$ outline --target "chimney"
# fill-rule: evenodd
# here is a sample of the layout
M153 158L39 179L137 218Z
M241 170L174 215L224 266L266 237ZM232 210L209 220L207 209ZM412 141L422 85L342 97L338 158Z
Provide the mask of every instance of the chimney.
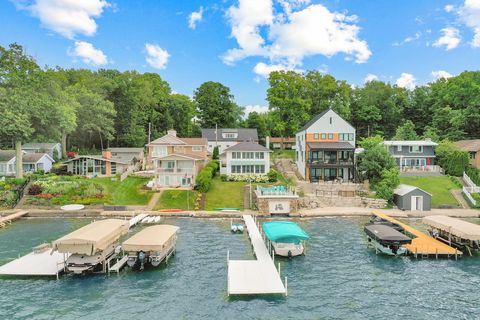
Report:
M103 150L102 152L102 156L103 158L109 160L107 159L111 159L112 155L111 151L107 149L108 150Z
M268 136L266 136L266 143L265 144L267 145L265 145L267 149L270 149L270 137Z
M425 141L431 142L433 140L430 138L425 138Z
M175 137L177 136L177 134L176 130L172 129L171 129L167 131L167 134Z

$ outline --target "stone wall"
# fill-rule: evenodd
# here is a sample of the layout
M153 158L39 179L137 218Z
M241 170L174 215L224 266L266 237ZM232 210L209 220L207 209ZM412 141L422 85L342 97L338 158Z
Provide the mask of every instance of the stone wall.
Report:
M273 198L256 198L256 205L260 213L267 214L269 213L269 201L272 200L278 200L285 201L289 199L281 199L277 198L271 199ZM290 204L290 213L297 213L299 209L299 199L297 198L295 199L291 199L289 200Z
M378 199L363 197L355 196L357 197L305 197L299 199L299 207L301 208L312 209L324 207L353 207L376 208L383 208L387 206L387 201L383 199Z

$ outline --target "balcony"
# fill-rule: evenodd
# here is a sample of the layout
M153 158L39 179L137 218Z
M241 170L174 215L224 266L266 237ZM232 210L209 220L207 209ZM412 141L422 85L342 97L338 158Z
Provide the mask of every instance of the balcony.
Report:
M190 175L194 173L194 168L157 168L156 172L159 174L167 174L172 175L176 174L181 175Z
M339 160L335 159L319 160L313 159L308 162L310 165L311 166L353 166L354 164L353 160Z

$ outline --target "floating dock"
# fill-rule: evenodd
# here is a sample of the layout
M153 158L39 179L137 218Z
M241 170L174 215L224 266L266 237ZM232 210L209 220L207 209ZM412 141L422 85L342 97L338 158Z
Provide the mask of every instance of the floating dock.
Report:
M243 215L243 216L253 248L257 260L230 260L228 257L228 295L261 294L287 294L287 290L280 277L279 271L275 266L274 262L268 251L258 228L254 220L251 215ZM285 277L285 282L288 280Z
M409 253L415 256L416 258L420 256L425 258L432 257L453 257L457 258L462 256L462 252L440 241L433 238L426 234L387 215L380 211L375 210L373 213L376 216L380 218L391 222L399 225L404 228L406 232L414 236L411 243L406 245L405 246Z
M9 215L4 217L0 217L0 228L4 228L5 227L9 224L11 224L12 221L24 216L29 213L27 212L29 211L21 210Z
M33 249L34 251L28 254L10 262L4 265L0 266L0 275L17 276L55 276L58 278L59 274L64 272L65 262L69 255L65 255L57 251L51 252L51 247L47 245L43 245Z

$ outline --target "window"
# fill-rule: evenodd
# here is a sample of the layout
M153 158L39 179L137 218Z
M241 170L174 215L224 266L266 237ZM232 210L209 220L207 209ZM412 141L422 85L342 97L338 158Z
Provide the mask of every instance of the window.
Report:
M254 159L254 152L243 152L242 157L244 159Z
M321 134L321 139L324 140L326 139L326 134L324 133Z
M400 152L402 151L402 146L400 145L397 146L397 151Z
M339 141L345 141L345 138L348 138L348 134L346 134L340 133L339 136Z
M241 166L239 165L232 165L231 168L231 173L241 173Z
M0 173L4 173L2 174L6 173L6 166L7 168L6 164L0 164Z
M241 152L232 152L232 159L241 159Z
M111 174L116 174L116 163L112 162L111 165Z
M473 158L474 160L476 156L476 152L470 152L469 154L469 158L473 160ZM0 166L0 173L2 171Z
M237 133L223 133L223 138L234 139L238 138L237 137Z
M423 151L423 146L410 146L409 149L410 153L422 153Z
M167 154L167 147L165 146L154 146L153 151L153 157L157 157L166 156Z
M264 153L262 152L255 152L255 159L264 159Z
M332 117L330 117L330 124L332 124Z
M265 166L263 165L255 165L255 173L257 173L261 174L265 173Z
M192 148L192 152L193 151L201 152L203 149L203 147L201 146L193 146Z
M328 135L328 139L331 140L333 140L333 133L329 133Z
M209 148L213 148L213 145L208 145Z
M316 133L314 135L314 140L318 140L319 139L319 135L320 134Z

